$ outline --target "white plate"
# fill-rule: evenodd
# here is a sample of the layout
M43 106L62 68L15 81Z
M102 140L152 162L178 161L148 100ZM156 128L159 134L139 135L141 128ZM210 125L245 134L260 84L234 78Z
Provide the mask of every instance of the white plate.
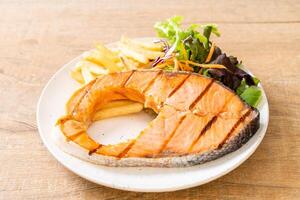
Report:
M204 164L186 168L148 168L144 167L132 168L121 168L107 167L93 164L79 159L65 153L58 148L54 143L51 136L56 120L65 113L65 104L71 95L79 86L69 75L70 71L81 57L79 56L61 68L49 81L45 87L40 97L37 108L37 122L40 135L44 143L53 156L61 163L70 170L82 177L99 184L110 187L124 190L146 192L156 192L173 191L201 185L211 181L228 173L237 167L247 159L256 149L261 142L266 132L269 119L269 111L267 99L264 90L262 100L259 106L260 116L260 127L256 134L243 146L238 150L214 161L209 162ZM115 143L117 140L132 137L138 133L142 128L146 126L146 122L150 121L151 117L143 113L133 115L120 117L106 120L99 122L90 129L91 134L95 137L106 143ZM101 134L97 133L100 129ZM122 131L122 138L120 132L120 131Z

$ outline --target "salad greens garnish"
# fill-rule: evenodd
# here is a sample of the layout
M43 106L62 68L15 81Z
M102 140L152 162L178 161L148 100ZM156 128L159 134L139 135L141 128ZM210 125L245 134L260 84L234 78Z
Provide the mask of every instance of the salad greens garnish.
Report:
M236 92L243 100L253 107L257 106L261 97L262 93L259 87L257 87L259 80L243 70L243 65L241 61L239 62L236 57L228 56L217 46L210 40L211 35L213 34L218 37L221 35L216 24L203 24L205 25L192 24L186 28L182 28L183 16L175 16L164 21L157 22L154 26L158 36L164 44L165 57L159 57L154 61L153 66L154 67L159 64L166 62L165 70L171 71L179 66L175 66L175 61L172 65L166 61L175 56L176 64L185 63L184 68L178 69L181 70L192 69L193 72L199 73L205 76L211 77L219 81Z
M247 87L240 96L242 99L252 106L255 107L257 106L261 98L262 94L262 92L258 87L254 86L249 86L251 87Z
M154 26L156 30L159 37L167 39L167 42L171 44L172 48L171 46L169 53L175 51L179 54L176 56L180 59L188 59L200 63L204 63L207 56L209 52L211 43L209 40L212 32L215 36L220 36L220 32L215 24L210 24L202 25L192 24L186 29L181 28L183 17L179 16L176 16L161 22L157 22ZM201 28L203 33L201 33L197 30Z
M236 88L236 92L239 96L240 95L247 89L247 85L245 79L242 79L241 83L237 89Z

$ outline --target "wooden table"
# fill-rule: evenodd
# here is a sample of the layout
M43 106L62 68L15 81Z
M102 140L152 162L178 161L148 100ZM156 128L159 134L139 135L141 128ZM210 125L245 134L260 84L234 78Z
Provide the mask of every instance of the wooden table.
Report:
M0 139L0 199L146 199L300 199L300 29L300 0L274 1L263 1L255 0L244 2L238 0L228 1L161 1L157 0L145 1L121 1L31 1L26 3L21 1L1 1L0 34ZM270 123L266 136L254 155L238 168L224 177L202 186L175 192L154 194L128 192L112 189L86 181L66 169L52 157L43 144L38 134L35 117L37 101L43 87L56 70L76 56L89 49L99 40L105 43L118 40L122 34L132 37L154 36L154 31L152 27L155 22L176 14L184 15L187 23L202 23L211 22L218 23L223 36L215 40L225 51L242 59L244 64L261 79L267 94L270 106Z

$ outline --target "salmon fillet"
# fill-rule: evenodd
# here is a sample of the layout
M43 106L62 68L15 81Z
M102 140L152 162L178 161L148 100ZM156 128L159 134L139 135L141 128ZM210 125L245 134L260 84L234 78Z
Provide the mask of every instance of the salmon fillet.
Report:
M168 167L180 167L198 164L218 158L239 148L252 137L259 127L259 112L245 103L232 91L220 83L210 78L193 73L181 72L172 72L144 70L115 73L99 77L74 93L67 104L66 115L58 120L58 124L63 135L70 142L61 145L64 150L69 143L73 143L88 153L85 157L69 151L71 154L96 163L111 166L145 166ZM112 145L103 145L91 139L86 131L92 122L95 111L108 102L119 99L127 99L143 103L144 107L153 109L158 115L135 139Z

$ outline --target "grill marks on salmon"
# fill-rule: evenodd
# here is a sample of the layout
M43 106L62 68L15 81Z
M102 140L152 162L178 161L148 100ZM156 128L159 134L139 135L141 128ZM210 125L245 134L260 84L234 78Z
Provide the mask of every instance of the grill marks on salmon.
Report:
M169 106L166 106L158 115L141 134L137 139L135 143L130 150L126 155L126 157L154 157L161 152L162 148L172 135L182 120L183 116L180 112Z
M144 103L146 108L147 107L152 108L156 113L163 104L167 98L171 96L181 86L190 75L191 74L181 74L175 75L171 73L164 73L156 79L151 87L146 91L145 96L147 96L145 103Z
M198 96L200 96L211 83L214 79L204 78L200 78L196 76L192 75L186 79L186 81L168 98L167 98L165 103L179 110L185 111L189 110L190 105L196 100Z
M234 139L240 137L248 139L253 135L258 127L258 111L245 104L238 96L221 84L209 78L190 73L177 73L158 71L129 71L101 76L76 92L72 96L67 104L67 115L58 121L62 133L70 140L92 153L111 157L115 158L114 163L131 158L138 158L137 162L145 159L154 158L158 159L165 158L171 159L173 157L193 155L197 155L199 159L198 163L202 162L201 156L208 152L215 151L223 152L206 159L209 160L219 157L224 154L222 148L230 143L234 142ZM144 103L145 107L152 108L158 115L140 134L137 138L121 143L113 145L103 145L99 144L89 137L86 131L88 127L92 122L92 116L96 109L109 102L117 99L128 99ZM148 165L148 161L144 161L145 164L137 163L130 164L122 162L121 166L141 166ZM174 160L168 160L164 166L178 166ZM228 152L232 151L241 146L240 141L235 141L240 143L236 143ZM186 161L182 161L184 166L191 164ZM109 165L119 165L117 164L106 164ZM157 162L155 165L161 165Z
M187 117L183 123L179 126L173 139L169 143L165 150L170 155L180 155L189 153L192 149L192 148L206 131L216 122L217 116L224 108L226 104L234 95L230 93L226 95L227 91L223 89L220 85L212 81L203 89L203 90L190 106L192 113L187 114ZM222 134L226 134L225 132Z

